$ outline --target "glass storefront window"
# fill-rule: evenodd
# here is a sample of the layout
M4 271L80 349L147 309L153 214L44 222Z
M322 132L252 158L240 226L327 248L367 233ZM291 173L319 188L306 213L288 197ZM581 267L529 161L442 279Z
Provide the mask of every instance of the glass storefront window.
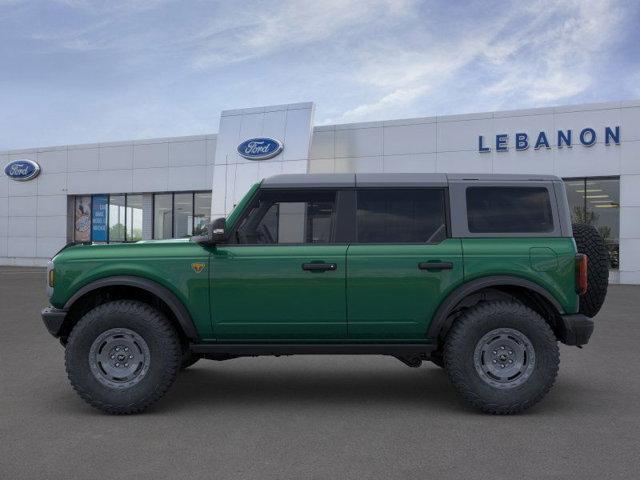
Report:
M109 242L125 242L125 237L126 210L125 207L125 195L109 195Z
M620 183L619 178L579 178L577 179L566 179L565 183L571 212L572 222L592 225L600 232L604 239L610 254L610 267L615 269L619 268L619 232L620 202L619 195Z
M192 235L193 219L193 193L176 193L174 196L174 230L173 234L174 238L178 238L187 237Z
M131 242L142 240L143 216L143 197L139 194L134 195L126 195L126 241Z
M202 235L204 232L210 221L211 197L211 193L207 192L194 193L194 218L193 235Z
M182 238L202 234L210 222L211 192L180 192L178 193L170 193L154 194L154 239L175 238Z
M159 239L172 238L172 219L173 215L172 194L156 194L154 197L154 238Z
M75 196L74 221L74 241L79 242L89 242L91 239L91 196Z
M143 220L146 215L151 215L153 238L158 239L179 238L203 234L210 220L211 192L178 192L153 194L153 210L144 212L144 194L101 194L77 196L73 197L73 219L74 225L73 240L77 242L111 243L116 242L135 242L143 239Z
M108 195L92 195L91 232L91 241L94 242L103 243L108 241L108 227L107 223L108 219Z

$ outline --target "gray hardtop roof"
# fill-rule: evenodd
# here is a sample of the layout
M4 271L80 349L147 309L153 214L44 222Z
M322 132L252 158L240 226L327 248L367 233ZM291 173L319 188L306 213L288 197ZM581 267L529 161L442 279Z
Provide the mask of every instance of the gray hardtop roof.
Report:
M560 181L560 178L552 175L516 174L456 174L434 173L368 173L346 174L283 174L265 178L262 183L262 188L345 188L358 186L363 187L389 187L393 186L404 187L446 186L450 183L464 183L477 181L482 182L512 182L535 181Z

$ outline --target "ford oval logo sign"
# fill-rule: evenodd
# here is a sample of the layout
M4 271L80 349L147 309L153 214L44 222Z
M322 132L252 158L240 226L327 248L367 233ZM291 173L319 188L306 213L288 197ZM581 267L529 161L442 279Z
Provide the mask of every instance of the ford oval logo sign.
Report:
M34 161L26 159L22 159L13 161L6 165L4 171L7 176L13 180L20 181L27 181L37 177L40 172L40 166Z
M278 140L270 138L252 138L241 143L237 148L238 153L243 157L250 160L264 160L277 156L283 149L283 144Z

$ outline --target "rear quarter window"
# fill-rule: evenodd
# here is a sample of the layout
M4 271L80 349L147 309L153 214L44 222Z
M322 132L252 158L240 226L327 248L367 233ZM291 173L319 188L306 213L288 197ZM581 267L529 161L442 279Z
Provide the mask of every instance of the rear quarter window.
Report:
M467 218L469 232L474 233L542 233L554 231L554 223L548 189L543 187L510 187L488 186L486 187L469 187L466 191Z

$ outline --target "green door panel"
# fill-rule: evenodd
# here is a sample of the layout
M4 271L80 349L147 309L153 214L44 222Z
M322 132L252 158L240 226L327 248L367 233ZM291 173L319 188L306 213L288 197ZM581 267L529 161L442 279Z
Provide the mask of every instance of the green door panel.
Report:
M444 297L463 280L463 265L460 239L448 239L438 244L361 244L348 246L347 261L348 332L351 339L372 340L419 340L424 339L433 314ZM451 262L453 268L445 270L420 270L417 265L423 262Z
M546 289L559 303L566 313L576 313L578 308L578 297L575 291L575 244L573 238L524 238L520 237L506 238L466 238L462 240L464 257L465 281L493 275L512 275L529 280Z
M65 249L54 258L57 281L54 296L51 300L52 305L61 308L77 290L94 281L102 278L125 275L141 277L155 282L171 290L187 309L201 338L206 339L212 337L212 329L209 305L209 285L208 274L209 252L201 246L187 240L173 240L169 241L148 241L128 244L90 245L79 245ZM197 267L192 264L201 264L203 268Z
M303 339L310 340L339 339L346 337L345 260L347 245L322 245L262 245L258 246L222 245L212 250L211 261L211 305L215 334L218 339L263 340ZM302 269L302 263L334 263L337 269L330 271L307 271Z

